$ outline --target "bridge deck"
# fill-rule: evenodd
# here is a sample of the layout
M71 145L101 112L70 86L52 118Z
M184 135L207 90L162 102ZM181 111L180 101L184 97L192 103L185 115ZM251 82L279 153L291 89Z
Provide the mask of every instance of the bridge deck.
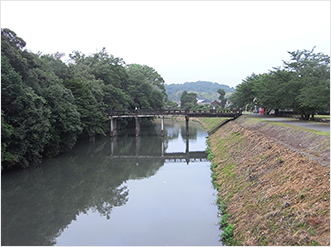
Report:
M236 118L240 116L241 115L241 111L218 111L214 110L206 111L199 110L195 111L189 110L167 110L162 109L158 110L140 110L126 111L110 110L108 114L109 118L126 118L139 117L137 118L146 117L168 116L172 117L177 116L198 117L229 117Z
M135 118L136 130L136 136L140 136L140 118L147 117L162 117L161 126L161 135L164 136L164 116L172 116L170 117L179 116L185 116L186 126L186 134L189 135L188 124L190 117L219 117L230 118L235 119L241 115L242 115L241 111L218 111L214 110L206 111L199 110L195 111L189 110L176 110L178 109L172 110L167 109L149 110L140 110L137 109L132 111L124 110L126 111L113 110L109 110L108 115L109 120L110 118L110 136L116 136L117 134L116 123L118 118Z

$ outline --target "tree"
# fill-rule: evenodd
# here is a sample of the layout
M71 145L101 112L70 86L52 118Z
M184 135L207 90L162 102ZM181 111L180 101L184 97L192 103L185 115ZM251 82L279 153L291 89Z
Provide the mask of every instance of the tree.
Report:
M291 60L287 62L284 61L284 65L285 69L291 72L295 75L289 82L287 90L292 90L296 103L296 107L301 113L302 118L308 120L311 114L313 117L315 110L328 110L330 107L330 102L329 98L330 92L330 57L321 53L314 53L315 46L312 50L299 50L292 52L288 52L291 56Z
M328 112L330 108L330 80L325 79L327 80L312 81L308 81L307 84L311 86L301 88L300 93L297 97L297 102L298 100L299 107L304 113L303 117L308 120L308 114L310 113L312 119L314 119L315 112L320 111L324 111Z
M189 93L186 91L184 91L180 99L181 103L181 108L184 109L190 109L196 106L197 104L197 94L193 93Z
M226 93L223 89L222 90L221 88L217 90L217 92L219 95L218 99L221 101L221 107L224 108L227 100L228 99L224 97Z
M243 80L241 84L240 84L236 87L236 91L231 95L230 100L231 101L233 106L239 108L245 108L246 104L248 106L254 106L255 103L252 101L257 98L257 94L256 93L253 89L254 85L255 84L258 77L258 75L253 73L253 74L247 77Z
M329 111L330 105L330 57L321 53L314 53L314 48L310 51L306 50L301 51L289 52L291 56L291 60L287 62L284 61L284 68L276 68L268 73L257 75L253 74L245 79L241 84L237 86L235 93L232 95L231 100L236 107L243 107L253 105L253 102L270 110L275 108L276 114L278 109L292 109L297 112L301 113L302 118L308 120L318 110Z
M19 73L20 76L25 77L27 72L27 62L22 55L23 48L25 47L26 43L23 39L17 36L16 33L9 29L5 28L1 29L1 56L5 56L8 60L8 61L14 69L15 71Z
M262 74L256 77L252 90L255 92L257 102L267 110L275 109L276 115L279 109L291 108L295 108L295 103L294 98L291 94L293 93L288 89L288 84L291 80L294 73L283 70L277 69L277 70Z
M86 136L91 136L96 134L100 134L105 135L105 130L102 125L106 122L106 109L100 110L99 105L98 107L98 102L92 92L90 82L85 80L79 79L68 79L64 81L64 85L69 89L70 89L75 98L74 102L80 115L81 126L83 130L82 129L82 133Z
M46 100L42 97L37 95L32 88L25 86L20 76L9 63L7 58L2 56L1 59L1 90L2 118L4 122L2 137L2 145L5 149L2 153L2 167L10 167L18 163L25 168L31 163L40 162L45 145L49 139L49 135L48 131L50 127L49 117L50 115L50 111L46 104Z
M61 59L66 54L57 52L57 53L51 55L45 54L46 55L41 55L40 60L43 61L44 67L46 71L53 71L54 74L58 77L63 80L69 77L70 77L69 70L68 66L64 63L63 63Z
M134 104L132 99L129 95L119 88L116 87L110 84L106 85L103 85L102 89L104 94L103 100L106 105L108 109L112 109L123 110L131 108Z
M134 64L130 64L126 66L126 67L129 78L129 82L128 91L134 103L134 107L145 109L159 109L163 107L167 97L164 85L164 81L162 77L152 68L145 65Z
M127 85L128 76L125 69L125 63L122 58L118 58L111 55L107 52L105 48L102 48L102 50L89 56L86 56L80 52L76 51L69 55L72 61L76 65L84 68L88 74L93 75L96 80L102 80L105 85L110 84L118 88L126 89Z
M87 56L80 52L76 51L69 55L71 59L69 65L62 62L63 53L56 53L52 55L35 54L24 49L26 42L9 29L1 29L1 88L2 150L2 167L10 167L16 165L26 167L41 160L43 156L54 156L72 148L79 137L85 137L99 134L104 136L109 129L109 122L107 115L108 109L118 109L129 110L136 106L147 109L163 108L167 98L163 78L151 67L135 64L126 66L124 60L110 55L104 47L100 52Z
M83 135L90 136L97 134L105 135L109 127L107 116L107 111L118 106L126 107L130 104L130 100L126 93L120 88L127 85L127 75L124 67L123 66L124 62L120 59L108 54L104 48L102 51L91 55L92 56L87 56L77 51L69 55L72 61L69 68L72 77L64 81L64 85L71 90L75 98L75 104L79 113L80 113L83 130Z
M50 137L49 142L45 145L45 149L44 153L48 156L54 156L60 153L70 150L76 143L78 137L82 130L80 117L80 113L78 112L74 97L71 91L63 86L62 84L55 84L46 89L45 95L46 99L51 110L50 121L51 125L49 129Z

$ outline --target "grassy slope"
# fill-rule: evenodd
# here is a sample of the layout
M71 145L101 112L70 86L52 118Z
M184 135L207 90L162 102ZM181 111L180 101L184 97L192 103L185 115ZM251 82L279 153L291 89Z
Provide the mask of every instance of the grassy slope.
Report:
M228 220L234 227L233 237L226 244L261 245L330 245L330 198L329 167L318 163L318 161L308 158L305 152L312 157L319 156L318 152L330 152L329 136L323 136L288 127L255 121L244 116L224 126L208 138L213 156L212 161L213 177L223 203L227 205L226 211L229 216ZM269 139L268 130L282 132L284 145L273 138ZM212 120L200 119L207 130L216 124ZM291 145L302 141L303 145L301 151L296 147L292 150ZM308 138L308 143L303 142L303 138ZM293 143L285 137L290 136ZM317 144L320 149L313 149Z

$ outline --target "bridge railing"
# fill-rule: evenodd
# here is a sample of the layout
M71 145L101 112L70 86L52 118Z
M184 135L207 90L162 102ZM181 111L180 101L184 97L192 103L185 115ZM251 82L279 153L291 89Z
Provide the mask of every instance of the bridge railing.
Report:
M232 110L226 110L220 111L212 109L210 110L191 110L185 109L187 110L179 109L134 109L132 110L109 110L108 113L109 116L118 116L131 115L133 116L141 114L146 115L182 115L199 114L203 115L204 114L216 114L214 115L221 114L236 114L241 115L241 111L236 109Z

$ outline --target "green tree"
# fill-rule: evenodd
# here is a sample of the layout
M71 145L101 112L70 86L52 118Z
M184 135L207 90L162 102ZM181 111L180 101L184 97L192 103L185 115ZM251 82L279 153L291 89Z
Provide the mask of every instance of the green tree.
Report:
M134 106L143 109L159 109L163 107L167 97L164 85L164 81L162 77L152 68L145 65L134 64L130 64L126 66L126 67L129 78L129 85L128 90L130 95L134 102Z
M50 111L46 104L46 100L42 97L37 95L33 90L33 89L24 85L20 76L9 63L6 57L1 56L1 92L2 116L4 123L2 137L3 137L2 146L5 147L2 158L2 167L9 167L18 164L25 167L32 163L40 162L45 145L49 139L49 135L48 131L50 127L49 117L50 115Z
M96 134L100 134L105 135L105 130L103 127L106 121L107 121L106 116L106 109L100 110L98 102L92 92L90 83L89 81L85 81L81 79L68 79L64 81L64 85L69 89L70 89L75 98L74 102L80 115L81 125L83 129L82 133L86 136L92 136Z
M120 105L128 99L120 87L124 83L126 75L124 67L121 70L121 74L116 74L114 71L114 66L119 71L121 66L120 61L111 56L103 49L101 52L88 56L85 55L77 51L69 55L72 61L69 68L72 77L64 81L64 85L71 90L75 98L75 104L79 113L80 113L84 136L92 136L96 134L105 135L108 130L109 126L108 120L106 115L108 110Z
M178 107L178 103L175 102L170 100L167 100L165 103L165 108L170 109L177 109Z
M218 99L221 101L221 107L224 109L227 99L226 97L225 99L225 94L226 94L225 90L220 88L220 89L217 90L217 92L219 95Z
M308 120L311 114L313 118L315 110L329 110L330 106L330 102L329 98L330 92L330 57L321 53L314 53L315 46L312 50L299 50L289 53L291 57L290 61L286 62L284 60L284 66L286 70L291 71L295 75L289 83L288 90L292 90L295 97L297 108L301 113L302 118Z
M162 108L167 100L163 78L152 68L145 65L126 65L123 59L114 57L103 48L100 52L87 56L80 52L76 51L69 55L71 60L68 65L62 62L63 53L56 53L52 55L35 54L24 49L26 42L9 29L1 29L1 76L2 80L1 87L2 151L2 167L10 167L18 164L25 167L40 161L44 155L53 156L71 149L75 144L78 138L98 134L105 135L109 128L109 121L106 116L109 109L131 109L137 107L148 109Z
M61 60L64 56L66 54L57 52L57 53L51 55L47 54L43 55L40 56L40 60L43 61L43 65L45 70L47 71L51 71L58 77L63 80L70 77L69 70L68 66Z
M241 84L240 84L236 87L236 91L231 95L230 100L232 103L233 107L242 108L246 109L245 108L245 106L251 107L255 105L254 99L257 99L257 95L255 91L253 89L255 84L258 77L258 75L254 73L244 79Z
M230 97L235 106L240 107L251 106L255 104L262 106L270 110L287 109L291 109L301 113L302 118L308 120L311 115L313 117L315 112L319 110L322 111L329 111L330 105L330 57L321 53L314 53L314 48L310 51L306 50L290 52L291 60L287 62L284 61L284 68L276 68L268 73L258 75L253 74L245 79L241 84L237 86L235 93Z
M296 108L296 103L293 96L293 91L288 90L289 84L294 75L290 72L283 70L277 69L277 70L262 74L256 77L253 86L252 84L252 89L256 96L256 101L263 107L267 110L271 110L274 109L277 115L279 109L292 108Z
M180 99L181 103L181 108L184 109L190 109L195 107L196 105L197 107L197 94L193 93L189 93L186 91L184 91Z
M132 98L126 93L121 89L114 86L110 84L106 85L103 85L103 91L104 95L103 100L106 105L108 109L112 109L123 110L131 108L134 104Z
M5 166L9 166L14 164L19 161L20 157L14 152L9 148L12 146L13 138L15 134L15 130L13 126L7 123L5 116L3 111L1 111L1 157L2 169L5 164L7 165Z
M105 47L101 51L90 56L87 56L77 51L70 55L71 59L73 63L70 67L75 79L78 79L86 81L90 84L91 88L95 87L100 87L96 92L101 90L103 97L98 99L102 101L104 105L100 108L111 109L119 108L121 109L131 107L132 101L128 94L128 75L124 66L125 64L121 58L116 58L106 52ZM100 105L102 104L98 101Z
M69 56L74 64L78 65L86 70L84 75L88 74L93 75L95 79L103 81L105 85L110 84L118 88L125 89L127 88L127 84L128 76L125 69L125 63L122 58L118 58L111 55L107 52L105 48L102 48L102 50L89 56L86 56L80 52L76 51L69 55ZM80 73L84 72L81 69Z
M44 153L48 156L54 156L60 153L70 150L76 143L78 137L82 130L81 124L80 115L75 104L75 100L71 90L67 89L61 84L54 84L47 88L45 94L46 99L51 110L50 122L51 124L49 131L50 135L50 139L45 148Z
M301 108L302 116L306 119L308 119L310 114L312 119L314 119L314 114L318 111L322 111L329 112L330 106L330 79L324 79L326 80L308 81L306 84L310 86L305 87L300 90L300 94L296 97L300 110Z
M24 78L26 76L28 68L27 67L27 62L25 58L23 56L23 49L26 45L26 42L21 38L16 35L16 33L9 29L5 28L4 28L2 29L1 30L1 56L5 56L8 60L8 61L14 69L20 76Z

